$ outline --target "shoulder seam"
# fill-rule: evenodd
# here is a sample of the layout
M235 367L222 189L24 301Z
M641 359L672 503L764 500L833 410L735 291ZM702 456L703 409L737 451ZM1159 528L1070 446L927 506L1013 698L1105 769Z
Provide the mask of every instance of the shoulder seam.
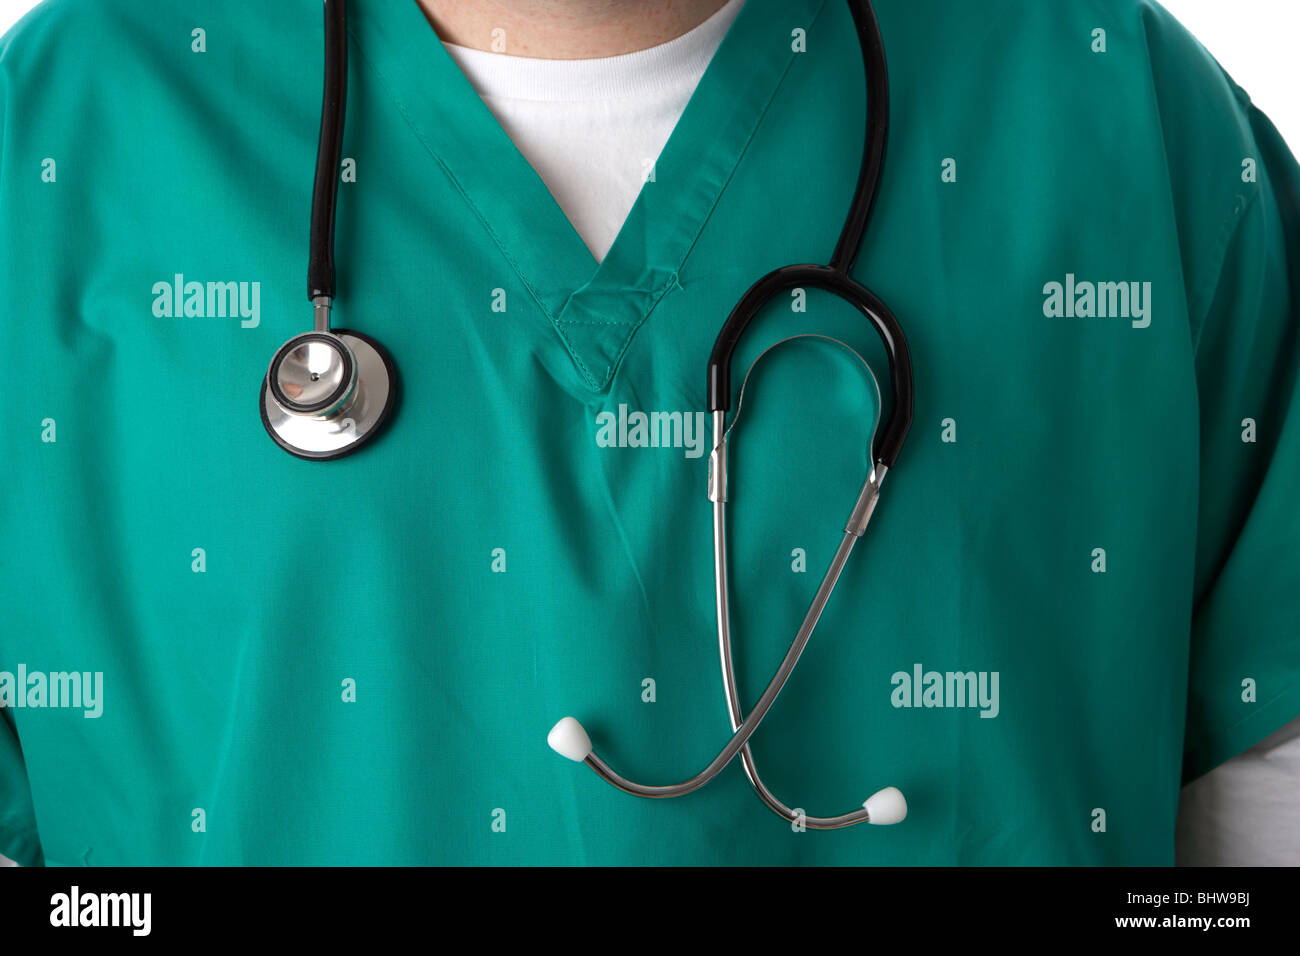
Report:
M1201 336L1221 284L1228 253L1240 227L1248 212L1258 203L1261 192L1260 183L1256 183L1256 189L1250 194L1238 193L1235 205L1221 227L1211 257L1214 267L1205 282L1194 291L1189 301L1189 309L1194 325L1192 332L1193 353L1198 352Z

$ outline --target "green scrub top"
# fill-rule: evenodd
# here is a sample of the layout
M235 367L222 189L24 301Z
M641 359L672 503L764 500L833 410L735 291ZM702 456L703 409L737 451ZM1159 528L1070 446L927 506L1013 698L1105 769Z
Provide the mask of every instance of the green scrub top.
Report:
M245 6L185 0L48 0L9 33L0 52L0 346L6 358L0 499L0 851L26 864L1172 864L1178 789L1300 713L1297 483L1300 479L1300 171L1275 129L1196 41L1151 0L876 3L889 60L893 120L883 189L854 274L892 307L908 333L916 367L916 425L812 642L754 742L755 760L776 796L813 816L848 812L886 784L903 789L911 812L899 826L800 831L755 800L739 765L683 799L638 800L547 749L547 730L567 713L580 718L611 765L646 784L676 783L703 768L730 736L716 653L705 400L705 363L721 322L752 281L783 264L828 261L859 170L864 122L863 69L847 6L838 0L749 0L729 31L607 257L600 265L445 51L414 0L352 0L349 111L339 207L337 326L365 331L390 349L402 379L401 406L385 434L355 456L325 464L289 457L263 431L257 393L273 352L312 323L303 283L321 88L319 0ZM867 468L876 394L858 362L835 344L800 338L755 369L731 451L732 616L742 700L752 706L787 648L837 545ZM759 316L737 358L735 381L767 344L803 331L842 338L887 375L879 341L854 309L814 290L784 296Z

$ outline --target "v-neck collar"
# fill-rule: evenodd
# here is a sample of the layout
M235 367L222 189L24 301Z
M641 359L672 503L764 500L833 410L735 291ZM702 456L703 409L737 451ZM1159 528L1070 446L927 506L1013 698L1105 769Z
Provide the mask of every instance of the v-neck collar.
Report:
M361 60L378 74L410 128L498 247L563 343L587 388L605 391L630 340L661 299L676 285L678 273L735 169L795 55L792 30L809 27L826 0L748 0L724 38L657 161L654 180L644 186L606 257L599 265L546 186L462 74L428 22L417 0L353 0L350 33Z

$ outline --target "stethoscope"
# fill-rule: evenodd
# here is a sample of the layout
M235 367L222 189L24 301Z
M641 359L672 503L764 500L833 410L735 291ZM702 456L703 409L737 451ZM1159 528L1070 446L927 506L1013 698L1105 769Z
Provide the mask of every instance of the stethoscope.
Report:
M829 265L790 265L771 272L756 282L735 306L718 335L708 362L706 390L715 441L709 461L708 496L713 505L715 596L719 653L732 737L706 768L682 783L656 786L635 783L616 772L594 751L589 735L574 717L564 717L549 731L548 744L561 755L585 763L612 786L637 796L659 798L683 796L709 783L740 753L746 776L763 803L786 820L813 829L832 829L860 823L889 824L900 822L908 812L902 792L891 786L878 791L854 811L831 817L813 817L784 805L762 781L748 742L790 677L823 612L857 541L863 536L876 507L885 475L894 465L913 420L913 384L910 354L900 323L880 299L850 276L879 191L887 144L889 93L883 40L870 0L848 0L861 48L866 74L866 133L862 162L850 209ZM779 341L760 354L746 374L730 426L732 356L753 319L774 297L798 288L822 289L858 308L883 341L890 368L892 406L882 428L874 428L869 441L872 466L849 517L840 544L785 657L752 711L746 716L740 706L731 649L726 539L727 441L738 420L753 367L774 349L797 338L823 339L847 350L862 364L880 395L873 371L860 354L841 341L820 335L798 335ZM291 454L323 461L349 454L377 434L391 414L396 392L396 374L390 359L376 342L358 333L328 329L334 290L333 237L346 87L346 0L324 0L326 57L324 98L312 213L309 294L315 308L316 330L290 339L274 356L262 388L262 418L273 439Z
M334 238L347 86L347 52L345 0L325 0L325 60L323 104L311 214L308 292L314 308L315 330L291 338L275 353L262 385L260 400L262 421L271 437L290 454L310 460L331 460L351 454L378 435L394 411L397 393L396 369L386 351L374 340L358 332L330 328L332 304L335 296Z

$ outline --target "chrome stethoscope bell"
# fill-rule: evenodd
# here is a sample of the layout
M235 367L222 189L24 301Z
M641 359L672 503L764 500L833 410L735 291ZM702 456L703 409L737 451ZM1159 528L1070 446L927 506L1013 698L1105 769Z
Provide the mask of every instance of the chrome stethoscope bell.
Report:
M377 342L356 332L328 329L330 302L322 296L316 300L317 330L293 337L279 349L272 360L261 390L262 421L271 437L289 453L304 459L323 460L338 458L357 450L382 429L394 406L396 375L390 358Z
M292 455L309 460L332 460L357 451L380 431L394 410L397 388L396 372L390 358L378 343L360 333L329 328L335 287L334 234L346 97L347 52L345 0L325 0L325 84L312 207L307 296L314 306L315 329L288 340L276 353L262 384L260 400L262 422L273 440Z

